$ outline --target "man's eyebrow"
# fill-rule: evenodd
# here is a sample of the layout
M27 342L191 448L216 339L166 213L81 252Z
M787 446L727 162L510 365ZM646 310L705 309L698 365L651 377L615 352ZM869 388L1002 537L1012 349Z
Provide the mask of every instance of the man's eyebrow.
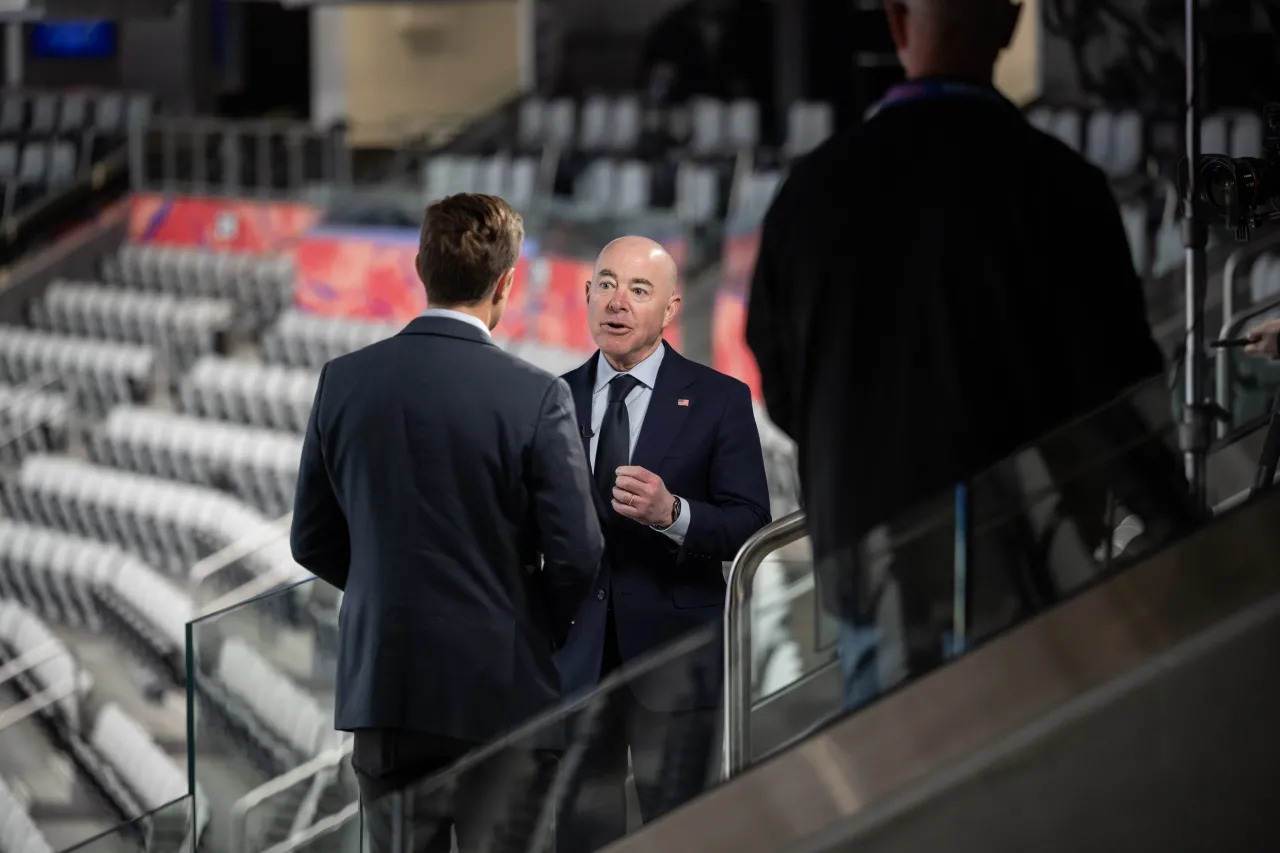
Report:
M607 277L615 279L620 277L611 270L604 268L597 271L597 277ZM650 280L639 277L635 277L629 280L631 284L646 285L650 287L654 286Z

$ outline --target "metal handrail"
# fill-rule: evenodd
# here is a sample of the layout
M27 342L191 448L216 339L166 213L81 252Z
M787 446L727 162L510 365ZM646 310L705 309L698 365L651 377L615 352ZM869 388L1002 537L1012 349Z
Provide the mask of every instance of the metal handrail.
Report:
M200 560L193 565L188 575L191 584L198 588L212 576L246 557L284 537L287 533L292 517L292 512L267 523L229 544L213 554Z
M749 629L755 577L760 566L768 555L807 535L807 516L802 512L796 512L768 525L757 532L743 545L732 563L728 574L724 621L724 650L725 672L723 773L726 779L744 770L750 761L751 743L749 720L751 707L750 666L752 658L752 637Z
M316 839L339 830L348 822L360 814L360 803L357 801L348 805L338 812L317 822L298 834L284 840L268 849L265 853L289 853Z
M6 662L0 669L0 684L3 684L57 656L62 650L61 644L52 639L33 648Z
M3 731L54 704L74 694L77 688L77 679L72 676L35 694L20 702L5 709L0 714L0 731Z
M354 738L347 736L339 746L322 752L308 761L270 780L249 792L235 802L231 811L231 836L238 843L231 849L248 851L247 818L249 812L271 798L319 774L340 764L345 757L353 751Z
M237 605L282 586L303 581L309 576L302 568L292 564L284 564L274 567L219 597L209 604L200 607L196 619L200 619ZM261 544L266 545L284 537L282 533Z
M1234 387L1231 371L1233 352L1224 347L1215 354L1215 402L1222 411L1230 413L1234 402ZM1241 326L1249 319L1280 308L1280 295L1270 300L1250 306L1232 315L1224 315L1224 324L1219 334L1222 339L1236 335ZM1225 438L1234 425L1229 422L1219 420L1217 430L1218 439Z
M1235 295L1235 283L1243 265L1247 262L1251 262L1275 248L1280 248L1280 228L1264 237L1239 248L1230 255L1224 267L1223 275L1222 308L1223 323L1222 336L1225 336L1236 318ZM1229 388L1228 359L1224 353L1219 353L1215 363L1216 403L1225 410L1230 411L1230 394L1223 396L1224 389ZM1225 437L1227 425L1220 423L1218 427L1218 438Z

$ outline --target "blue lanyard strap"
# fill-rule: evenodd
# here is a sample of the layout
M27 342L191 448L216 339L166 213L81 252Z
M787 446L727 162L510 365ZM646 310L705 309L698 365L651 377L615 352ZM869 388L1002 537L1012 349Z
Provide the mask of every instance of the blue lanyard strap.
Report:
M869 120L885 109L899 104L922 100L942 98L971 98L1006 104L1010 103L993 86L952 81L910 81L894 85L878 103L869 108L864 119Z

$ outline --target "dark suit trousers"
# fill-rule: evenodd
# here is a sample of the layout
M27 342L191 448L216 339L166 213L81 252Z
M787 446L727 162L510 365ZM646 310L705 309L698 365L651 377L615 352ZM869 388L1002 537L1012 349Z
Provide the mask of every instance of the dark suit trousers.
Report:
M625 786L629 756L643 822L650 822L688 802L705 790L719 753L716 742L718 714L715 710L656 712L641 705L625 685L609 695L589 735L579 731L574 736L589 736L589 743L577 773L569 785L558 820L556 833L558 853L585 853L599 849L624 836L627 829L627 802ZM609 610L601 677L617 669L621 663L612 608Z
M513 747L464 772L442 780L439 775L478 745L445 737L400 731L364 730L356 731L352 760L360 788L364 823L370 853L450 853L452 832L456 832L460 853L483 850L487 853L527 853L545 795L555 774L558 756L548 751Z

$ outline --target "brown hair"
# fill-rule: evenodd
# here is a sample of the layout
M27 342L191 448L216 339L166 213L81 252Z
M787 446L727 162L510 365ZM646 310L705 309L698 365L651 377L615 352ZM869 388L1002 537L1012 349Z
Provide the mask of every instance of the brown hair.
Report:
M490 294L499 278L516 264L523 242L524 230L522 217L505 201L497 196L464 193L446 197L429 204L425 211L416 263L417 272L426 289L429 305L438 307L476 304Z

